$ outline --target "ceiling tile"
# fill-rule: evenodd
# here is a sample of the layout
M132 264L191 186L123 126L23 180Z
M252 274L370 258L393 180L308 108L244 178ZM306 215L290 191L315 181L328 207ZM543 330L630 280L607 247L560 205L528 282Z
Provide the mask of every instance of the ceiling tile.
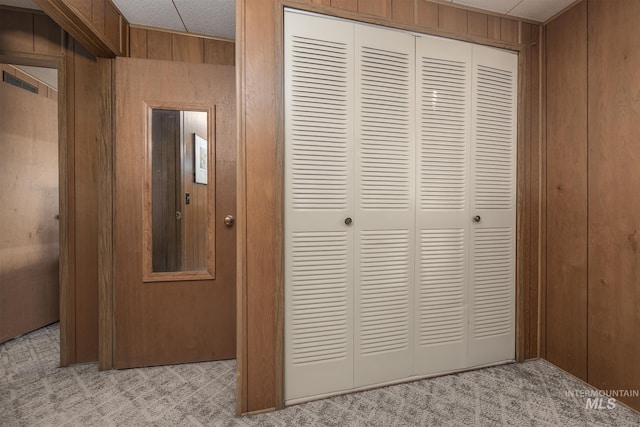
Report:
M113 0L114 3L130 23L140 25L163 28L172 30L185 31L185 29L174 5L171 0Z
M231 39L235 39L235 0L173 0L189 32L219 37Z
M0 0L0 5L4 5L18 7L31 9L35 9L39 10L40 8L31 0Z
M524 0L510 11L509 14L515 16L526 18L541 22L544 22L571 4L576 2L576 0Z
M453 4L463 5L485 10L490 11L501 13L506 13L515 7L519 3L523 0L453 0Z

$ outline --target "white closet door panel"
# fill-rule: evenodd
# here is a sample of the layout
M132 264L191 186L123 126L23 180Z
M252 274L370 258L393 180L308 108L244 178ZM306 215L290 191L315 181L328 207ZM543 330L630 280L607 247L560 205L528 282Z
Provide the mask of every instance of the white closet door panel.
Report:
M419 185L417 197L416 221L417 233L416 250L417 254L415 304L416 317L415 364L416 374L429 374L459 369L467 367L468 311L469 194L471 113L471 44L434 37L421 37L416 40L417 83L417 121L418 137L416 158Z
M515 263L517 116L517 55L512 52L474 45L472 144L473 205L472 216L480 215L481 221L472 223L470 331L469 363L473 366L515 359Z
M356 46L355 142L356 200L354 221L355 237L355 340L354 383L356 387L409 377L413 372L413 322L414 228L415 185L414 158L414 92L415 84L414 37L404 33L356 24L355 34Z
M344 219L353 212L353 112L354 85L353 50L353 24L287 12L285 16L285 296L285 400L294 399L353 388L353 229L345 225Z

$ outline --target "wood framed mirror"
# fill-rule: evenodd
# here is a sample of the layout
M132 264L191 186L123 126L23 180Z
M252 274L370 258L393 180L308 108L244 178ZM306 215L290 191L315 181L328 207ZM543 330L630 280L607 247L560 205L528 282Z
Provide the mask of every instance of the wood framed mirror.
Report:
M215 153L214 107L205 105L186 105L166 103L152 104L146 103L147 111L143 214L144 233L143 266L143 281L147 282L187 280L207 280L215 278Z

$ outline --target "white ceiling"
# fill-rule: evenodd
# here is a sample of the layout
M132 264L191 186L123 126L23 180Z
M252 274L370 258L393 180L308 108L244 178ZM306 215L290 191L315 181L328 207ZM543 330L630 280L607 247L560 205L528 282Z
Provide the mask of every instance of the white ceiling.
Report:
M463 5L504 14L516 17L525 18L540 22L544 22L568 6L578 1L575 0L439 0L443 3L450 2L454 4Z
M235 0L113 0L114 4L118 7L130 23L140 25L169 29L230 39L235 39ZM435 0L444 3L449 3L467 6L537 21L544 22L577 0ZM38 8L31 0L0 0L0 4L31 8Z
M169 29L230 39L235 39L235 0L113 0L114 4L118 7L130 23L135 24Z
M58 73L57 69L37 67L18 65L13 66L21 70L25 73L38 80L57 90L58 82Z

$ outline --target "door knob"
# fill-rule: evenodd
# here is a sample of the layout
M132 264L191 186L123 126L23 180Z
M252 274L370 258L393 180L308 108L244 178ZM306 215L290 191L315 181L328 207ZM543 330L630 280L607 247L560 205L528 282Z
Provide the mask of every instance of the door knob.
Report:
M233 216L232 215L228 215L224 218L224 222L226 226L230 227L234 224L235 220Z
M176 211L176 220L181 220L182 216L183 215L181 211Z
M473 221L477 223L479 223L481 221L481 217L478 215L477 215L473 217Z
M352 222L352 218L348 217L344 220L344 221L346 225L351 225L353 221Z

